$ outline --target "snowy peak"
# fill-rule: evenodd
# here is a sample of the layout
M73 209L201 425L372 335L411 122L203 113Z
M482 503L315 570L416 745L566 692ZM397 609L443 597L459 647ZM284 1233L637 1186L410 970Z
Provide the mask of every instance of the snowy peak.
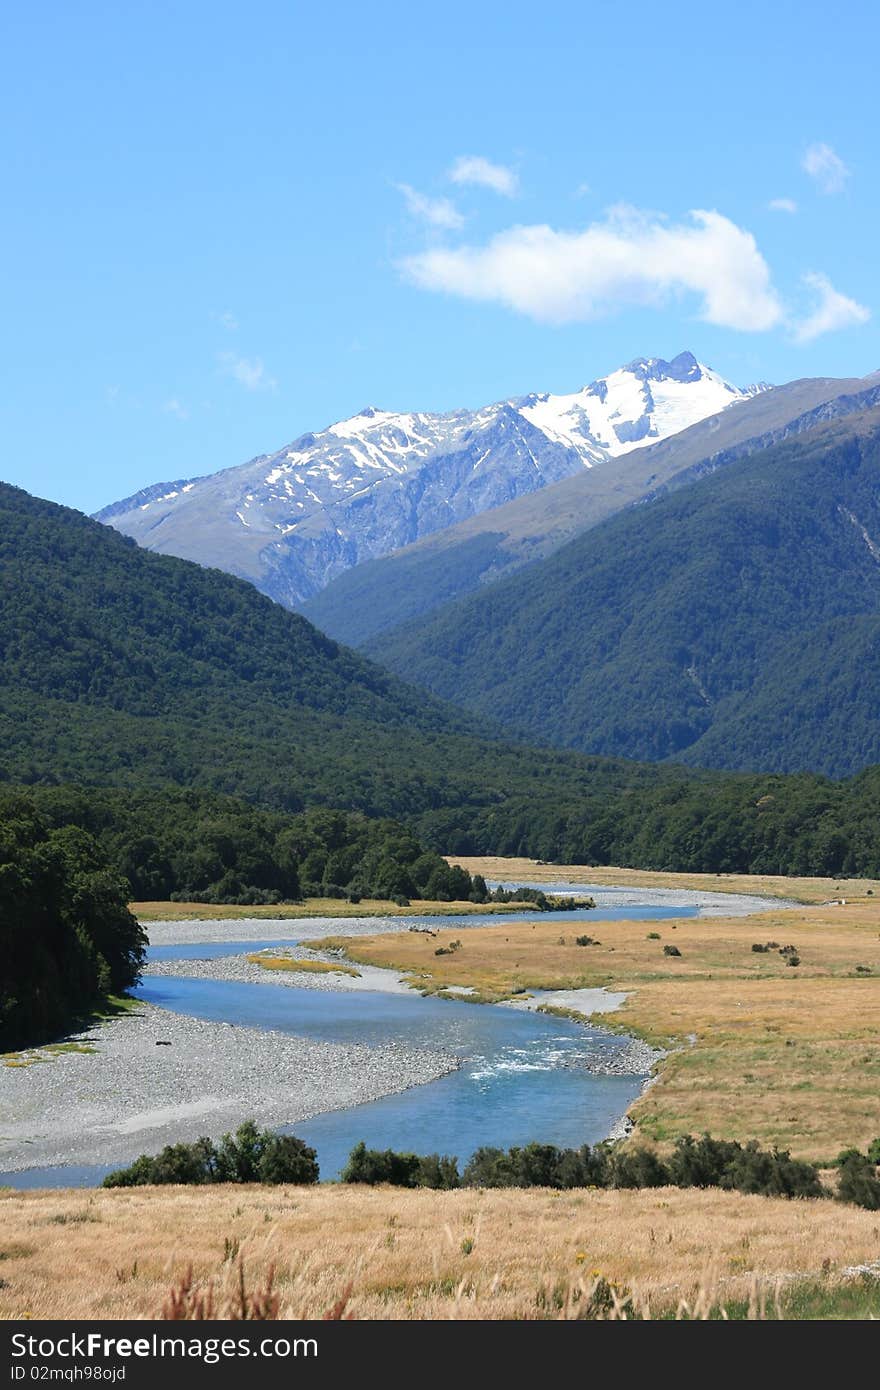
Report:
M671 361L644 357L570 394L543 394L493 403L475 411L391 412L371 404L350 417L303 436L276 452L210 475L155 485L98 513L98 517L150 548L223 568L251 579L274 598L296 607L344 570L596 465L611 466L618 455L672 435L748 396L684 351Z
M701 363L687 350L669 362L660 358L641 358L569 395L547 395L528 397L522 404L522 413L550 437L576 448L587 465L628 452L632 448L664 439L754 393L741 390Z
M706 371L691 352L686 350L679 354L670 362L657 358L639 358L629 364L627 370L647 381L659 381L670 380L683 383L700 381Z

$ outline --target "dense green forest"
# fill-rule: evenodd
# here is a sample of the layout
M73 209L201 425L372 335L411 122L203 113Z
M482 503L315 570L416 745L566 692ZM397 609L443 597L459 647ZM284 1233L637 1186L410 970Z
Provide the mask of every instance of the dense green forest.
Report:
M429 852L525 854L536 858L686 870L880 875L880 770L837 783L822 777L708 773L675 765L638 763L512 744L338 646L240 580L146 551L83 516L0 485L0 782L27 785L54 825L77 825L96 836L115 871L130 878L137 895L291 896L290 861L274 846L318 822L297 819L320 808L362 813L345 824L362 839L346 870L303 852L295 855L298 884L394 890L403 881L380 869L386 837ZM564 664L543 658L544 679L563 683ZM401 826L370 831L363 817L399 821ZM852 475L860 475L863 448L852 445ZM846 675L846 653L828 669ZM668 501L693 499L703 483ZM838 642L817 630L829 653ZM65 783L93 789L85 799ZM232 856L223 847L233 821Z
M16 1047L52 1036L112 993L124 991L136 981L146 938L127 908L128 884L111 868L93 836L74 824L53 829L28 798L10 795L0 801L0 1048Z
M140 789L172 784L234 795L293 813L321 804L406 820L426 834L436 820L432 844L442 846L445 817L508 808L512 818L578 805L591 790L679 779L682 774L518 746L325 638L305 620L273 603L244 581L176 559L138 549L131 541L77 513L0 484L0 780L23 784L72 783Z
M275 903L316 896L345 897L356 901L363 897L486 901L489 896L484 881L448 864L436 850L426 850L410 829L395 821L320 808L294 815L266 809L223 795L174 788L134 792L66 787L28 788L28 801L52 830L75 826L91 836L114 871L126 880L134 900L170 900L236 904ZM0 826L4 818L4 800L0 795Z
M596 754L642 759L686 761L694 765L778 771L811 770L844 777L880 760L880 562L880 421L876 410L822 427L742 460L672 495L629 509L513 577L369 644L369 654L428 689L526 737Z
M492 853L529 856L550 861L645 868L686 872L723 872L880 877L880 768L875 767L842 782L807 774L789 775L714 774L687 782L600 791L573 807L501 809L471 816L447 815L441 838L450 853Z
M8 787L0 791L0 1045L8 1048L46 1040L136 982L146 937L126 906L130 898L194 900L217 903L275 903L316 895L343 897L356 902L363 897L486 901L491 897L484 880L448 863L434 850L426 850L410 829L397 822L319 808L296 815L263 809L228 797L173 788L138 792L42 786L24 792ZM544 894L530 893L543 909Z

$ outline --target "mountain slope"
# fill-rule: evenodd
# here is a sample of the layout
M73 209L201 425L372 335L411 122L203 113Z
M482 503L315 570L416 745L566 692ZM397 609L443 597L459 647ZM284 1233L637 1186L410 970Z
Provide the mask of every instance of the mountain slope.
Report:
M678 759L724 767L807 768L841 776L880 759L878 663L874 645L880 622L880 403L739 461L684 489L612 518L551 556L469 599L452 603L431 618L409 624L371 644L371 654L438 693L526 735L584 751L635 758Z
M717 871L880 874L880 768L843 784L812 777L749 776L625 762L505 743L468 731L467 719L337 646L239 580L148 552L84 517L0 484L0 782L43 784L35 795L55 823L105 831L125 870L162 892L164 843L172 874L210 884L231 861L247 886L260 860L260 813L249 814L213 792L230 793L268 807L329 806L397 816L434 848L452 854L493 853L582 862ZM327 848L335 858L341 817L327 812L319 818ZM384 854L376 873L394 868ZM86 790L50 784L86 783Z
M0 782L71 782L141 788L175 784L238 795L289 810L324 805L407 818L447 848L483 819L488 846L512 832L523 845L541 818L556 820L564 806L574 818L592 797L618 787L659 783L656 771L519 747L497 741L473 721L329 640L303 619L262 597L250 584L178 559L154 554L80 514L0 484Z
M877 376L860 379L807 379L772 388L702 421L660 443L635 449L609 467L582 470L565 480L464 521L383 558L365 562L339 576L300 608L318 627L350 645L360 646L382 633L548 555L569 540L605 520L609 516L666 488L685 486L704 474L783 438L813 427L827 415L845 414L862 407L863 391L877 385Z
M103 509L97 516L150 549L191 559L240 575L286 606L297 607L343 571L471 517L622 456L646 440L659 439L749 397L701 364L688 352L671 361L640 359L569 396L533 395L471 411L393 414L371 407L316 434L307 434L278 452L213 475L158 484Z

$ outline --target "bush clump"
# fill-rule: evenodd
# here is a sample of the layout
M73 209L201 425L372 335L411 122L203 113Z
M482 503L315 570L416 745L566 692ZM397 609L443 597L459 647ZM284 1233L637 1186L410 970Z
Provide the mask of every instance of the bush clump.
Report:
M368 1150L361 1143L353 1150L341 1180L346 1182L385 1183L410 1187L422 1186L504 1188L546 1187L558 1190L580 1188L642 1189L666 1186L720 1188L765 1196L818 1197L825 1195L815 1165L793 1159L788 1151L762 1150L755 1140L743 1145L735 1141L715 1140L708 1134L701 1137L683 1136L677 1142L673 1153L667 1161L648 1148L621 1148L608 1142L571 1150L537 1142L504 1150L483 1145L471 1156L459 1178L456 1160ZM442 1166L442 1180L426 1181L426 1172L436 1173L438 1162Z
M795 1197L817 1197L824 1194L815 1165L791 1158L790 1152L774 1148L765 1152L754 1139L743 1146L735 1141L716 1140L707 1134L698 1139L686 1135L678 1139L669 1163L670 1181L678 1187L720 1187L759 1195Z
M423 1156L408 1152L396 1152L390 1149L384 1150L367 1149L362 1140L352 1150L347 1164L341 1175L341 1181L348 1183L360 1183L372 1185L383 1183L410 1188L452 1189L460 1186L457 1159L435 1154Z
M228 1133L216 1144L206 1136L191 1143L180 1143L167 1146L156 1156L142 1155L128 1167L110 1173L103 1180L103 1187L120 1187L160 1184L200 1184L223 1183L311 1184L318 1181L319 1169L315 1151L296 1137L276 1134L269 1130L260 1131L251 1120L240 1125L234 1136Z
M880 1140L875 1140L869 1147L867 1155L855 1149L847 1149L838 1157L839 1175L837 1194L838 1200L851 1203L869 1210L876 1211L880 1210L880 1182L877 1175L877 1161L880 1156Z

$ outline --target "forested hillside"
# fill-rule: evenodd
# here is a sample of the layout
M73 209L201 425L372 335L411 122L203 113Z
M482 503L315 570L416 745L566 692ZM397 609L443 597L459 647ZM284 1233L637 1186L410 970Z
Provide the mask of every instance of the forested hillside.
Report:
M526 737L592 753L639 759L671 759L718 767L849 774L880 760L878 624L880 611L880 413L876 408L759 453L676 493L618 515L548 558L427 620L409 624L370 645L370 654L435 692Z
M448 823L467 828L480 813L524 828L543 811L548 818L612 788L681 778L683 774L516 746L321 635L302 618L276 605L247 583L187 562L141 550L119 534L79 514L0 484L0 780L24 784L73 783L141 789L174 785L225 793L291 812L321 805L408 820L444 849Z
M10 488L0 488L0 681L0 781L28 785L47 832L78 830L92 837L109 872L128 877L136 894L260 899L315 887L405 893L407 873L416 891L443 893L435 852L524 854L539 858L663 868L880 875L880 772L837 783L815 776L729 775L665 764L637 763L509 743L484 735L460 715L332 643L241 581L179 560L143 552L106 527ZM558 658L546 654L534 670L546 691L563 683L575 648L571 641ZM870 617L850 627L870 650ZM862 451L849 453L855 479ZM840 680L852 663L841 653Z

